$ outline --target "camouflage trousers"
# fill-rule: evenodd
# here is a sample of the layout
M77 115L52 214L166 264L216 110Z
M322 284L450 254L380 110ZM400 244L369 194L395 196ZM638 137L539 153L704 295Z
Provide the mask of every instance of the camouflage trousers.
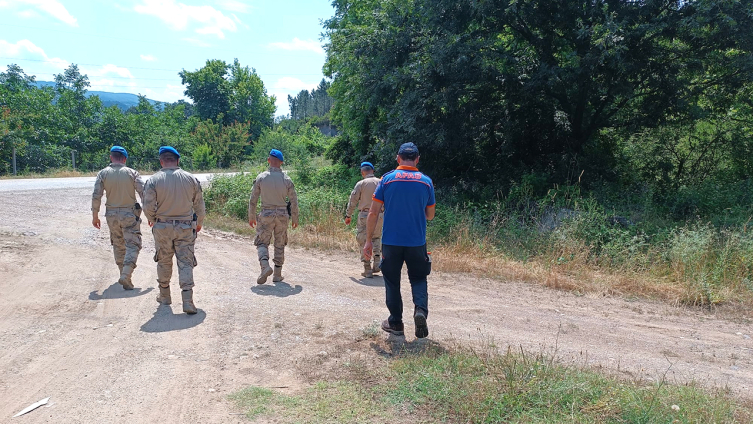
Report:
M179 285L182 290L192 289L194 285L193 274L193 269L197 264L194 252L196 234L191 221L176 221L162 222L158 220L154 225L152 230L154 236L156 252L153 259L157 264L157 273L159 286L164 288L169 287L173 269L172 256L176 256L179 276Z
M105 214L105 218L109 228L111 245L112 245L116 264L122 270L125 265L131 265L131 271L135 269L139 253L142 247L141 233L140 229L141 219L136 216L133 211L124 208L122 209L108 209Z
M254 244L257 248L259 261L269 260L269 251L268 247L274 235L274 257L273 261L276 266L282 266L284 263L284 251L288 241L288 237L287 233L289 218L286 210L263 210L259 215L257 222L257 230Z
M359 212L356 229L357 229L356 237L361 257L361 261L365 263L370 263L370 259L366 259L363 253L363 248L367 240L367 219L369 212ZM372 238L373 248L373 255L377 255L381 256L381 242L383 222L383 213L379 213L377 224Z

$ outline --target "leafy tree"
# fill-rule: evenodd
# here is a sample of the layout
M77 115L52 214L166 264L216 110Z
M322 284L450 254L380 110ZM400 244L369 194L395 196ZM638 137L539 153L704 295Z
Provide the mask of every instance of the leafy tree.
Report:
M245 147L249 144L249 134L246 125L240 123L236 123L228 126L224 126L210 120L200 121L193 134L195 145L200 146L204 145L209 147L211 152L211 157L215 157L216 163L212 165L219 168L230 166L234 161L239 159L242 155Z
M197 115L203 120L210 119L216 121L220 115L226 116L230 110L231 97L232 95L231 86L226 77L229 67L223 60L207 60L206 65L197 71L191 72L184 70L179 73L183 85L186 85L185 95L193 100Z
M210 119L215 122L230 125L236 122L247 123L249 132L252 137L258 137L263 128L270 128L273 124L276 98L268 95L261 79L253 68L243 67L236 58L232 66L221 60L208 60L204 67L194 72L183 70L180 74L183 84L187 86L185 94L193 100L197 114L203 120Z
M425 160L424 168L439 179L475 188L501 186L522 173L545 172L558 181L574 181L584 169L590 174L603 174L615 157L614 144L605 143L601 135L607 129L632 133L662 126L670 119L693 119L700 108L707 115L724 113L752 73L749 3L718 0L674 1L600 0L596 1L530 0L492 2L437 0L382 1L368 0L335 0L336 15L324 24L329 42L324 72L334 79L329 93L336 99L332 118L345 130L345 136L360 157L390 158L380 165L389 168L396 145L406 141L418 142Z
M276 97L267 95L266 89L261 79L253 68L242 67L236 58L230 69L230 77L229 81L232 92L231 99L231 106L228 114L229 122L241 122L248 123L248 131L253 139L258 138L263 128L270 128L273 124L273 119L276 108Z

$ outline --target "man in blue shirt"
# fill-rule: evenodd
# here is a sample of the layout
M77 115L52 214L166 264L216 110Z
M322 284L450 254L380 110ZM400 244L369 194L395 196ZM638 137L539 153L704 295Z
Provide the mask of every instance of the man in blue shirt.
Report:
M367 220L367 240L363 250L366 257L370 258L373 250L372 238L377 224L379 212L384 204L384 216L382 238L382 258L381 265L386 291L386 304L390 313L389 318L382 323L382 330L397 335L404 335L404 326L402 318L403 308L400 286L402 266L406 264L413 297L414 309L415 334L417 338L425 338L428 334L427 318L428 306L427 277L431 270L431 263L426 246L426 223L435 217L435 195L432 180L416 168L419 161L419 151L414 143L406 143L401 145L396 158L399 166L394 170L384 175L375 191Z

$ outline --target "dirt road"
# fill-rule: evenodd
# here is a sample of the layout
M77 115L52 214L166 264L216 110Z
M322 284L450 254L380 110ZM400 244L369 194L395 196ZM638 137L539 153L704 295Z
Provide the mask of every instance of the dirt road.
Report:
M0 190L0 422L55 423L127 422L131 423L240 422L226 395L249 385L295 390L308 384L303 376L325 362L331 364L350 354L379 355L378 349L358 341L364 329L386 317L381 278L360 279L360 264L354 255L290 248L285 283L256 286L258 266L251 240L211 230L201 232L196 246L195 299L200 312L190 317L183 314L179 300L169 308L155 303L156 272L153 239L144 225L144 246L134 278L137 290L125 292L118 284L106 227L99 231L90 225L90 188L58 188L46 190ZM695 380L711 387L730 387L736 395L750 399L753 382L751 324L731 322L708 314L647 302L583 297L524 284L474 279L463 275L431 275L430 280L430 340L443 344L494 340L502 348L509 345L533 351L555 352L562 360L590 364L641 378L658 378L666 372L672 382L683 383ZM25 407L48 396L51 403L15 420L10 417ZM412 339L413 324L407 321L408 340ZM173 299L181 299L174 280ZM404 287L404 297L409 300L409 289Z

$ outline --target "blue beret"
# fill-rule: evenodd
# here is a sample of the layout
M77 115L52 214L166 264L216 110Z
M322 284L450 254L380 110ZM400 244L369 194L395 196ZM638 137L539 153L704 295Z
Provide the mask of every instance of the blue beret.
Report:
M412 142L408 142L401 145L398 152L399 155L404 155L402 154L409 155L414 154L418 155L419 153L417 146L413 143Z
M170 146L161 146L159 150L159 155L161 155L164 153L171 153L175 154L178 158L180 158L180 154L178 152L174 147Z
M360 164L360 166L361 168L366 167L370 167L371 169L375 169L374 168L373 164L367 161L365 161Z
M274 157L278 159L283 162L284 162L283 154L280 150L274 149L272 149L269 154L269 156Z
M124 155L127 159L128 155L126 149L120 146L113 146L110 150L111 153L120 153Z

